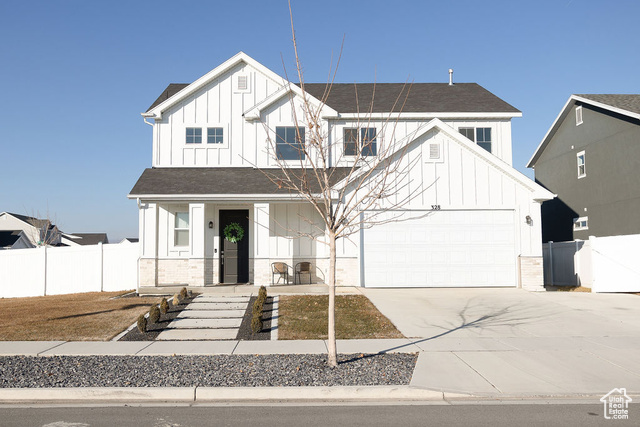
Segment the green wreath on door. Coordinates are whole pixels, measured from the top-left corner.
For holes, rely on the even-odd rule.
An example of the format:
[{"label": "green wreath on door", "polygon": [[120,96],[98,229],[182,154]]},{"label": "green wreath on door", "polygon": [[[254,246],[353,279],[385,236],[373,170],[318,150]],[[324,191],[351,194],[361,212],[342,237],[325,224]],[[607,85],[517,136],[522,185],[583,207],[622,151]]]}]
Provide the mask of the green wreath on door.
[{"label": "green wreath on door", "polygon": [[232,243],[236,243],[242,240],[244,236],[244,229],[236,222],[234,222],[229,224],[225,227],[223,231],[225,239]]}]

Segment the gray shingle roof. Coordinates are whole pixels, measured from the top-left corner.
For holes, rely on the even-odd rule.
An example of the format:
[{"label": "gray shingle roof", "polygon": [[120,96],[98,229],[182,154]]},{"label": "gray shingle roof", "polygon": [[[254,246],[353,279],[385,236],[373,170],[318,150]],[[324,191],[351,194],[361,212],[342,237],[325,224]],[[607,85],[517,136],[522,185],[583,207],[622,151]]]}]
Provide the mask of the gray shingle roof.
[{"label": "gray shingle roof", "polygon": [[[466,112],[481,113],[485,112],[518,113],[518,110],[482,87],[475,83],[459,83],[452,85],[445,83],[416,83],[412,84],[392,83],[360,83],[356,84],[333,84],[326,104],[341,113],[366,113],[370,111],[374,113],[395,112],[405,112],[409,113],[418,112],[436,113],[447,112]],[[314,97],[322,99],[327,84],[321,84],[305,84],[305,90]],[[373,109],[371,109],[371,101],[373,97]]]},{"label": "gray shingle roof", "polygon": [[629,111],[633,113],[640,114],[640,94],[577,94],[577,96],[617,108]]},{"label": "gray shingle roof", "polygon": [[[520,111],[477,84],[473,83],[459,83],[452,85],[445,83],[415,83],[411,85],[400,83],[365,83],[351,84],[341,83],[332,85],[331,91],[326,103],[332,108],[340,113],[366,113],[370,111],[375,113],[396,112],[406,112],[410,113],[421,112],[431,113],[452,112],[460,112],[481,113],[485,112],[508,113],[519,113]],[[189,85],[171,83],[162,93],[150,107],[147,112]],[[326,87],[326,83],[306,83],[305,90],[317,99],[322,99]],[[372,111],[371,106],[372,96],[374,101]]]},{"label": "gray shingle roof", "polygon": [[[286,195],[290,192],[284,188],[280,188],[266,177],[262,171],[254,168],[222,167],[218,168],[149,168],[144,171],[130,192],[130,196],[159,195],[240,195],[244,194],[275,195]],[[348,172],[351,168],[333,168],[331,183],[332,185],[340,181]],[[283,172],[278,169],[267,169],[264,171],[275,177],[283,176]],[[318,186],[313,184],[313,179],[309,177],[310,186],[314,192],[318,192]],[[302,175],[303,169],[291,169],[298,176]]]},{"label": "gray shingle roof", "polygon": [[75,239],[68,237],[68,239],[80,245],[95,245],[101,242],[104,243],[109,243],[108,238],[106,233],[68,233],[74,236],[81,238],[79,239]]},{"label": "gray shingle roof", "polygon": [[178,83],[170,83],[167,87],[157,99],[153,103],[147,110],[147,112],[174,95],[189,85],[190,84]]}]

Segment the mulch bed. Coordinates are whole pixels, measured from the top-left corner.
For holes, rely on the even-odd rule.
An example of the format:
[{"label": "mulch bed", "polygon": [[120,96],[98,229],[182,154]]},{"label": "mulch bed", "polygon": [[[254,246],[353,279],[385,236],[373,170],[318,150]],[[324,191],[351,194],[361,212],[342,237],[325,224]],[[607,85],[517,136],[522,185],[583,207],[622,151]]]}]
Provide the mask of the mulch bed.
[{"label": "mulch bed", "polygon": [[251,297],[236,338],[238,340],[271,340],[271,325],[273,309],[273,297],[267,297],[264,305],[262,318],[263,320],[263,327],[261,331],[254,334],[251,328],[252,310],[253,305],[257,298],[258,297]]},{"label": "mulch bed", "polygon": [[147,324],[147,332],[141,333],[136,326],[117,341],[152,341],[156,340],[159,334],[164,330],[167,325],[179,315],[181,311],[185,309],[193,300],[198,294],[194,293],[190,296],[182,300],[179,305],[175,306],[169,301],[169,310],[166,314],[162,315],[159,322],[154,324],[150,323]]}]

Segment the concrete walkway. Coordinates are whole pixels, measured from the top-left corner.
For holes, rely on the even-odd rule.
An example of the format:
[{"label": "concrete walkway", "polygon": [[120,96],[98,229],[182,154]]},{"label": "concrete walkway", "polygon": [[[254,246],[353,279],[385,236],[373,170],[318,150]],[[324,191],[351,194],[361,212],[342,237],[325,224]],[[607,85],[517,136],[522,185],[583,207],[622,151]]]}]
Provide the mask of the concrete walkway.
[{"label": "concrete walkway", "polygon": [[166,329],[158,335],[157,340],[161,341],[182,340],[232,340],[236,338],[241,323],[249,302],[250,296],[230,296],[198,295],[193,300],[174,320],[167,325]]}]

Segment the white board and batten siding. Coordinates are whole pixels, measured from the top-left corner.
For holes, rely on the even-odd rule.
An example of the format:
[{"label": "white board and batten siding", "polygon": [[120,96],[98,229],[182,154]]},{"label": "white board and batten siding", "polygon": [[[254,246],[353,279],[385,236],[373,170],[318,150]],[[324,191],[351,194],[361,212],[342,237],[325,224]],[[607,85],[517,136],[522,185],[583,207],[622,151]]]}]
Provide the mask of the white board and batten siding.
[{"label": "white board and batten siding", "polygon": [[[245,63],[240,63],[173,107],[163,113],[163,119],[154,124],[153,167],[229,166],[250,167],[256,163],[258,154],[258,135],[262,129],[262,124],[249,122],[243,118],[243,113],[275,92],[282,87],[282,82],[277,82]],[[199,144],[186,144],[186,127],[203,127],[203,142]],[[206,138],[207,127],[221,127],[223,131],[223,144],[207,144]],[[237,78],[240,74],[249,78],[249,88],[245,91],[237,91]]]},{"label": "white board and batten siding", "polygon": [[[435,128],[415,141],[409,150],[405,161],[415,162],[396,200],[408,196],[408,192],[416,190],[416,196],[407,204],[403,206],[402,221],[376,225],[361,232],[361,284],[368,287],[396,286],[400,287],[511,286],[517,286],[517,256],[535,254],[538,247],[539,229],[524,222],[528,214],[539,228],[539,206],[531,200],[531,190],[499,170],[467,146]],[[439,161],[430,161],[429,146],[433,143],[440,144],[442,157]],[[401,211],[395,211],[387,214],[395,218]]]}]

